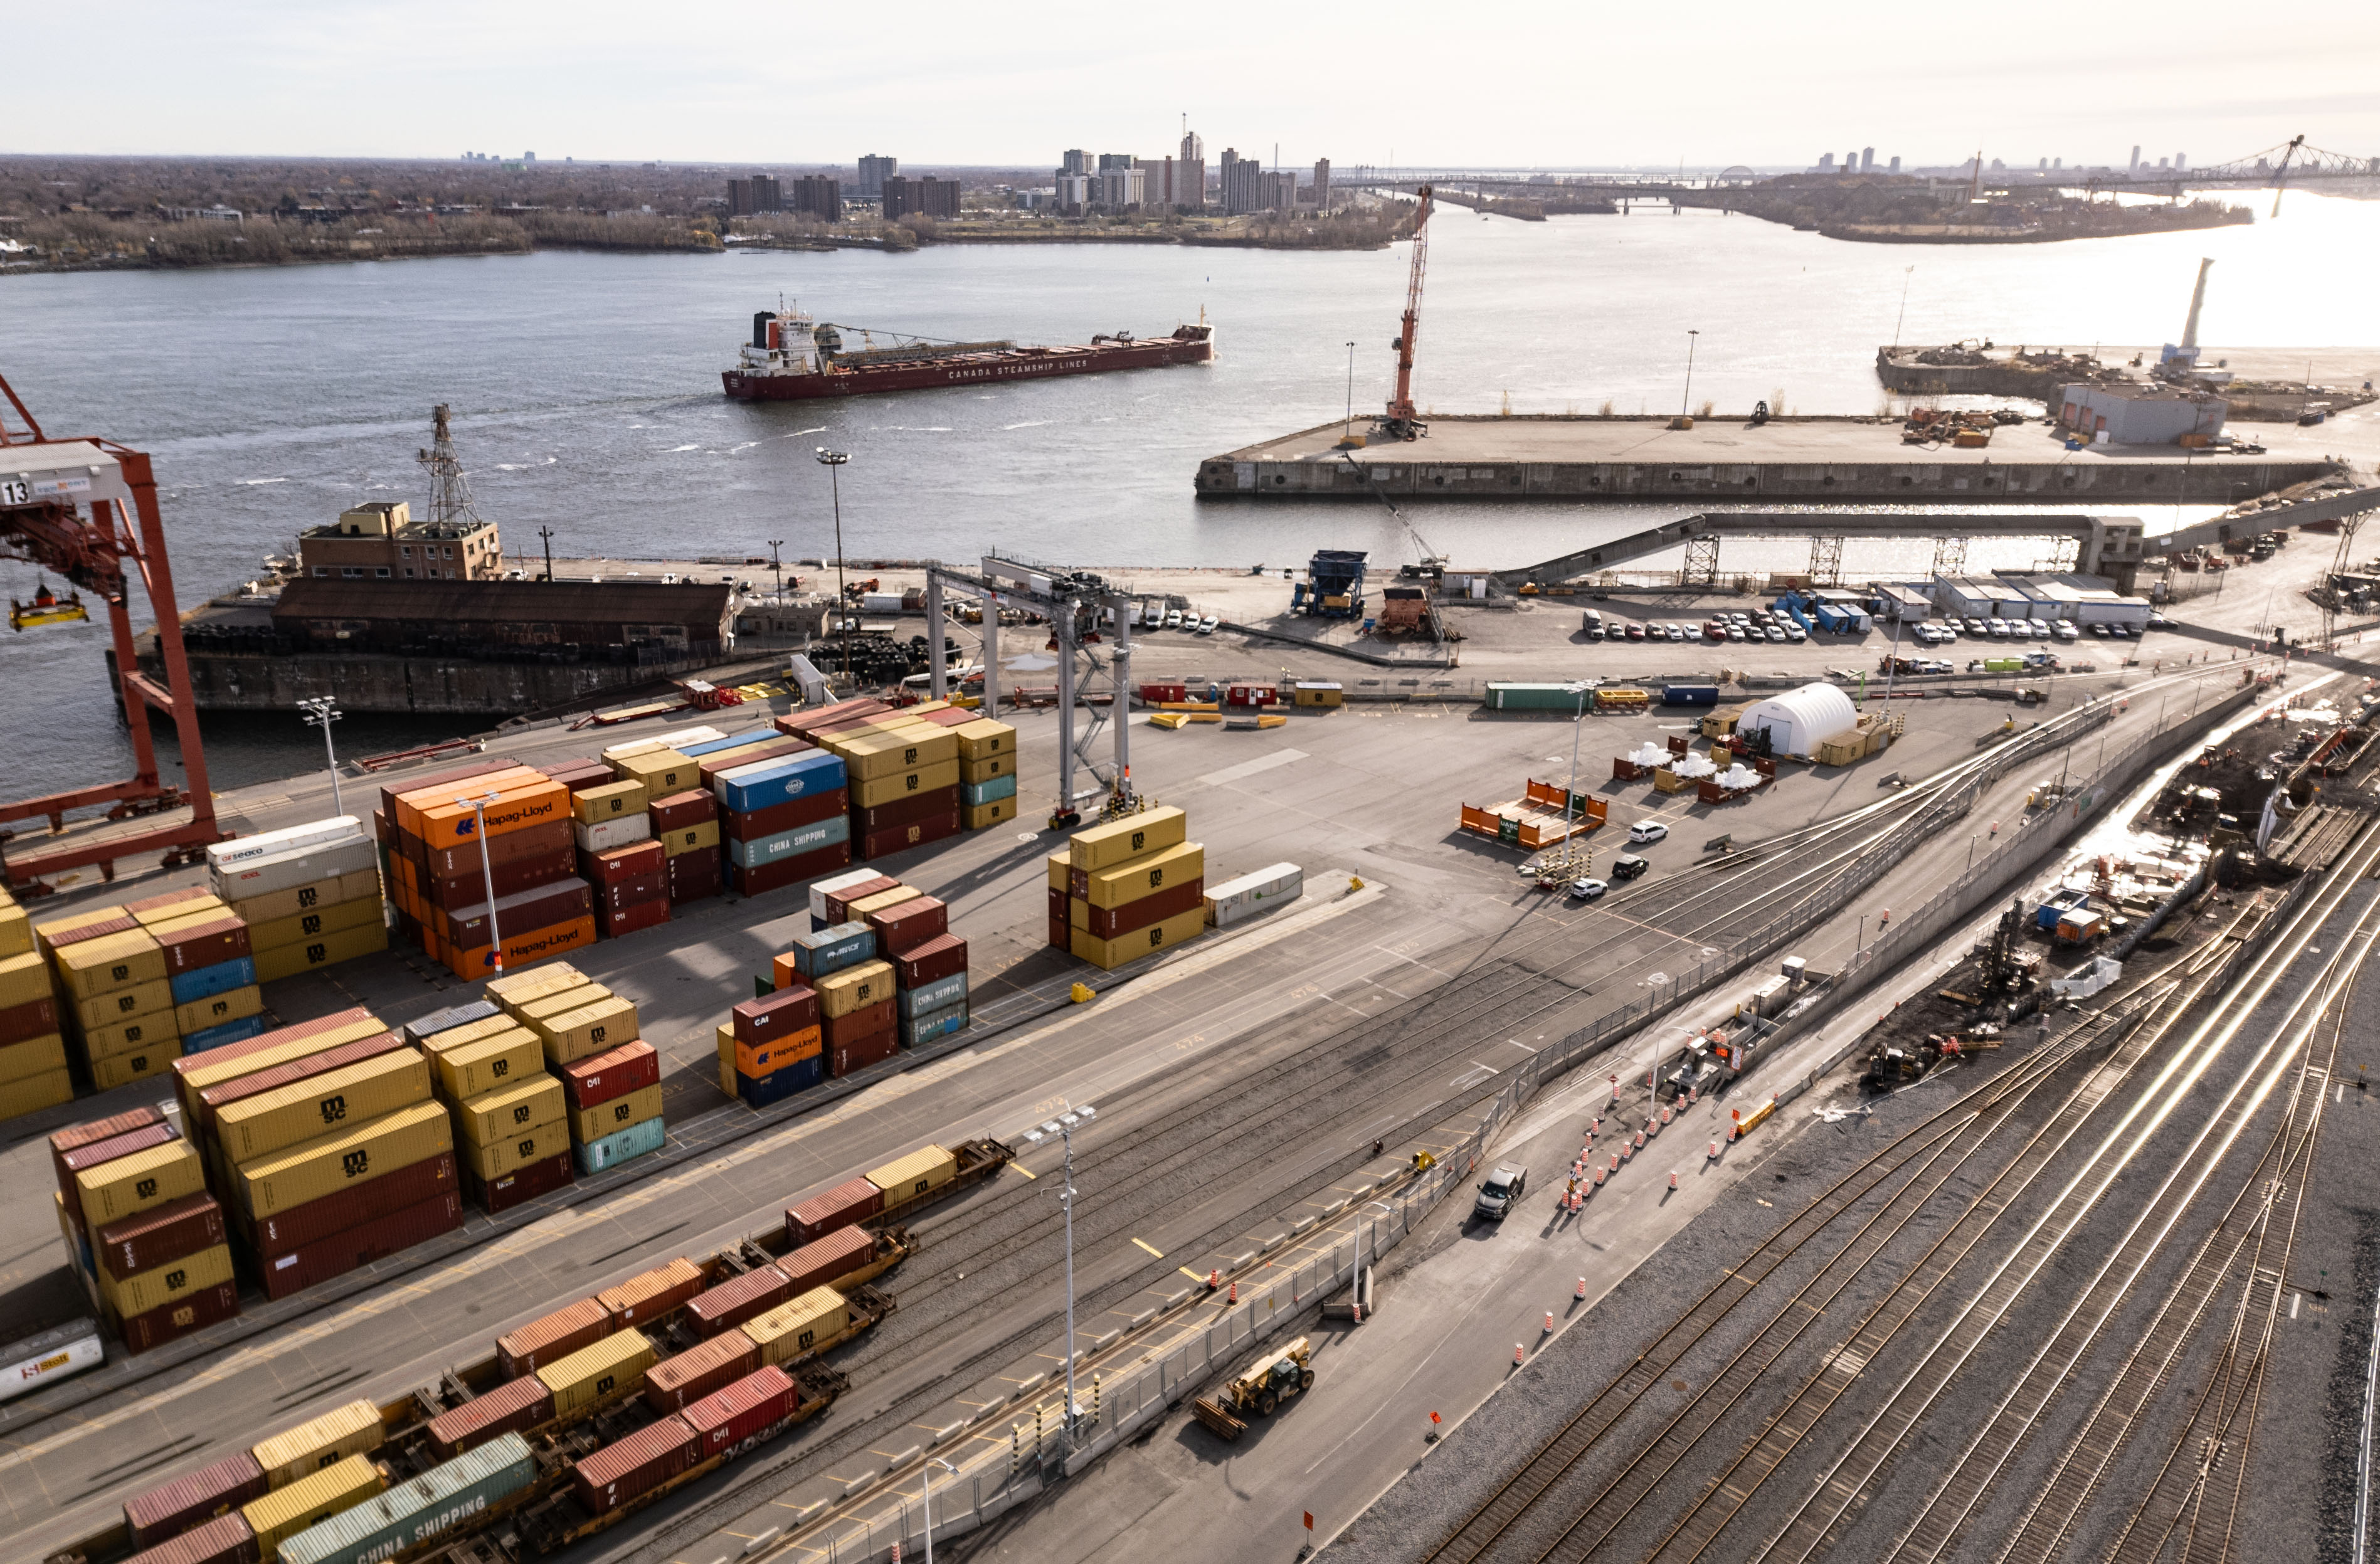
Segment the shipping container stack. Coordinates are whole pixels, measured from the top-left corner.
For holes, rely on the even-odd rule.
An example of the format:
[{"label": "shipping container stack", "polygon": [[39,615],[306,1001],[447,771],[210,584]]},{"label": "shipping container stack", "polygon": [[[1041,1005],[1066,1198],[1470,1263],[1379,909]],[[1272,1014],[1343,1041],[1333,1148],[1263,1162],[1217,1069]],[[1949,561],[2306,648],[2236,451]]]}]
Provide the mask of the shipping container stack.
[{"label": "shipping container stack", "polygon": [[48,1138],[55,1175],[57,1219],[72,1269],[98,1316],[136,1354],[239,1312],[225,1212],[206,1189],[203,1167],[197,1151],[155,1108],[144,1108],[57,1132]]},{"label": "shipping container stack", "polygon": [[211,890],[246,927],[247,957],[253,963],[255,983],[273,982],[386,949],[388,919],[377,849],[358,817],[341,816],[207,847]]},{"label": "shipping container stack", "polygon": [[[492,1000],[483,999],[437,1012],[407,1024],[403,1034],[429,1058],[434,1092],[449,1116],[457,1149],[454,1156],[461,1196],[495,1215],[572,1182],[573,1166],[565,1139],[554,1127],[561,1083],[546,1069],[546,1043],[539,1034]],[[567,968],[545,968],[520,977],[525,983]]]},{"label": "shipping container stack", "polygon": [[1015,731],[1011,725],[970,715],[972,720],[951,728],[956,739],[961,781],[963,822],[966,830],[981,830],[1014,819],[1017,812]]},{"label": "shipping container stack", "polygon": [[54,972],[60,1024],[70,1049],[69,1061],[97,1091],[110,1090],[162,1073],[181,1052],[166,955],[153,935],[123,905],[98,907],[35,926],[33,932]]},{"label": "shipping container stack", "polygon": [[1048,858],[1050,943],[1106,971],[1196,939],[1206,927],[1203,844],[1186,841],[1186,816],[1179,807],[1148,809],[1074,833],[1067,849]]},{"label": "shipping container stack", "polygon": [[[498,760],[483,760],[383,788],[375,822],[386,853],[399,934],[461,977],[479,980],[586,947],[596,939],[595,891],[578,871],[569,783],[556,779],[585,761],[538,769]],[[490,937],[491,919],[502,942],[501,961]]]},{"label": "shipping container stack", "polygon": [[865,713],[814,728],[812,742],[844,760],[849,778],[850,830],[856,858],[869,861],[957,834],[964,825],[957,733],[930,720],[948,706],[930,703],[920,707]]},{"label": "shipping container stack", "polygon": [[70,1101],[74,1088],[51,966],[36,941],[33,927],[27,913],[0,886],[0,1121],[21,1116]]},{"label": "shipping container stack", "polygon": [[843,761],[798,735],[765,730],[697,757],[698,776],[720,806],[728,884],[748,897],[808,880],[849,865],[851,853],[846,769]]},{"label": "shipping container stack", "polygon": [[[651,1077],[613,1093],[605,1089],[645,1071],[628,1068],[633,1045],[641,1044],[637,1006],[565,964],[493,981],[487,986],[488,997],[540,1038],[552,1090],[536,1089],[536,1120],[554,1126],[548,1134],[562,1154],[574,1156],[578,1172],[593,1174],[662,1147],[666,1138],[655,1055]],[[573,1069],[599,1061],[619,1065],[609,1076],[598,1069],[596,1084],[586,1093],[575,1090]],[[533,1094],[524,1086],[510,1088],[525,1107]],[[537,1149],[540,1159],[555,1156],[541,1141]],[[529,1122],[514,1110],[517,1126]]]}]

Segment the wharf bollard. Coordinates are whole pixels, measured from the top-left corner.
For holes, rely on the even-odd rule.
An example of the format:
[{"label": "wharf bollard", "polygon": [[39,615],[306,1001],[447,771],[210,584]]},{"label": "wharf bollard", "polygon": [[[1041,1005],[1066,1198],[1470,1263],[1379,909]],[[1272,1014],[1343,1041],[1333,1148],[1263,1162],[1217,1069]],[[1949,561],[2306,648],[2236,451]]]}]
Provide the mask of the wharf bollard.
[{"label": "wharf bollard", "polygon": [[1544,1333],[1550,1334],[1554,1328],[1554,1313],[1549,1310],[1544,1314],[1543,1329]]},{"label": "wharf bollard", "polygon": [[1715,1139],[1709,1142],[1708,1148],[1706,1155],[1708,1158],[1715,1159],[1720,1155],[1720,1143]]},{"label": "wharf bollard", "polygon": [[1582,1276],[1577,1279],[1574,1298],[1579,1301],[1584,1301],[1586,1296],[1587,1279]]},{"label": "wharf bollard", "polygon": [[1669,1188],[1674,1192],[1680,1188],[1680,1176],[1677,1170],[1673,1170],[1669,1172]]},{"label": "wharf bollard", "polygon": [[1227,1300],[1227,1303],[1231,1305],[1236,1305],[1238,1299],[1238,1291],[1236,1278],[1230,1283]]},{"label": "wharf bollard", "polygon": [[1524,1349],[1522,1343],[1516,1342],[1513,1351],[1513,1364],[1516,1367],[1521,1365],[1524,1360]]}]

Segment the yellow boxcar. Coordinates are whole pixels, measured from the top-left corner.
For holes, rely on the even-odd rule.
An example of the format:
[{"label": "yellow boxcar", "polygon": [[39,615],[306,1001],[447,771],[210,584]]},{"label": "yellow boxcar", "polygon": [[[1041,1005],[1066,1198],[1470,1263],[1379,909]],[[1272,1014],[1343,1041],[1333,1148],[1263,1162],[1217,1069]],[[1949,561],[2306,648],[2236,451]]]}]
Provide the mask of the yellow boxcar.
[{"label": "yellow boxcar", "polygon": [[536,1375],[552,1395],[557,1419],[577,1415],[608,1398],[635,1388],[657,1358],[652,1345],[641,1332],[633,1328],[619,1331],[536,1370]]},{"label": "yellow boxcar", "polygon": [[383,1486],[379,1467],[365,1456],[356,1454],[243,1506],[241,1511],[255,1536],[260,1564],[277,1564],[279,1544],[300,1532],[379,1495]]},{"label": "yellow boxcar", "polygon": [[848,1300],[831,1287],[818,1287],[744,1324],[741,1329],[759,1346],[763,1364],[777,1365],[811,1354],[832,1344],[844,1333],[851,1318]]},{"label": "yellow boxcar", "polygon": [[262,1470],[272,1488],[276,1490],[298,1482],[349,1458],[367,1454],[382,1447],[384,1432],[376,1404],[359,1398],[251,1447],[249,1453]]},{"label": "yellow boxcar", "polygon": [[956,1168],[954,1154],[937,1145],[930,1145],[865,1173],[864,1177],[882,1193],[886,1207],[924,1194],[954,1178]]}]

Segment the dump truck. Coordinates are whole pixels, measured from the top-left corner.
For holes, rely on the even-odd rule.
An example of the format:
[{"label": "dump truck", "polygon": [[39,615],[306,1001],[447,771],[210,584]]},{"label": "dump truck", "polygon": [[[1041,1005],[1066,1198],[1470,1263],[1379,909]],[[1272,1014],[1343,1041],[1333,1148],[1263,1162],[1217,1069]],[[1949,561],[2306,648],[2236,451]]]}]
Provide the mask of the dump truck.
[{"label": "dump truck", "polygon": [[1313,1387],[1315,1380],[1308,1338],[1300,1336],[1220,1387],[1213,1398],[1202,1397],[1194,1400],[1194,1416],[1226,1440],[1236,1440],[1247,1426],[1245,1419],[1251,1414],[1270,1415],[1281,1401]]}]

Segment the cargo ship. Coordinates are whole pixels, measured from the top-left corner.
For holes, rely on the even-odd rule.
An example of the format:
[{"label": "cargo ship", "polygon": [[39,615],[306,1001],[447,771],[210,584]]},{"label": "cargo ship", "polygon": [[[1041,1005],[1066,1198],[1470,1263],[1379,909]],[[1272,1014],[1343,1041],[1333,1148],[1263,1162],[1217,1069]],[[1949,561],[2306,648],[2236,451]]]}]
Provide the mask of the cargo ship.
[{"label": "cargo ship", "polygon": [[722,373],[725,395],[742,400],[791,400],[1026,381],[1061,376],[1210,362],[1213,354],[1212,329],[1205,321],[1179,326],[1170,335],[1143,338],[1125,332],[1094,336],[1087,346],[1026,346],[1008,340],[946,343],[912,342],[901,346],[844,350],[841,329],[795,308],[755,312],[751,339],[740,348],[736,364]]}]

